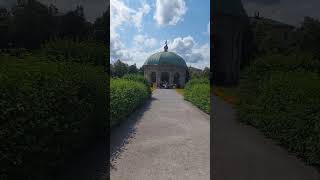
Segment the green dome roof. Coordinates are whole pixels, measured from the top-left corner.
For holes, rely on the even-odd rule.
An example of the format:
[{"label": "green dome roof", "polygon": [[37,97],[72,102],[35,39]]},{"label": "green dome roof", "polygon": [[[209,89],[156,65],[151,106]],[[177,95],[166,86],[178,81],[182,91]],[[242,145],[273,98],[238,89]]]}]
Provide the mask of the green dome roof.
[{"label": "green dome roof", "polygon": [[241,0],[216,0],[212,2],[214,3],[213,6],[214,7],[213,12],[215,14],[225,15],[240,16],[246,16],[246,13],[243,7]]},{"label": "green dome roof", "polygon": [[174,65],[183,67],[187,67],[186,63],[183,59],[183,58],[176,54],[172,52],[168,52],[164,51],[165,52],[159,52],[152,55],[145,61],[144,65]]}]

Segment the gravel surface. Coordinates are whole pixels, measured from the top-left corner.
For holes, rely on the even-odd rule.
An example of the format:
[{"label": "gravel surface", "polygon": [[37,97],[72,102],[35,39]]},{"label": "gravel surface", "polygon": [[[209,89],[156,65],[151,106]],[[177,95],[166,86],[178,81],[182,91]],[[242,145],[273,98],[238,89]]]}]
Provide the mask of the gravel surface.
[{"label": "gravel surface", "polygon": [[163,89],[157,89],[154,93],[151,101],[132,115],[127,122],[122,123],[119,127],[114,128],[111,134],[111,180],[193,180],[210,180],[210,116],[204,113],[192,105],[188,102],[184,101],[182,96],[177,94],[175,90]]}]

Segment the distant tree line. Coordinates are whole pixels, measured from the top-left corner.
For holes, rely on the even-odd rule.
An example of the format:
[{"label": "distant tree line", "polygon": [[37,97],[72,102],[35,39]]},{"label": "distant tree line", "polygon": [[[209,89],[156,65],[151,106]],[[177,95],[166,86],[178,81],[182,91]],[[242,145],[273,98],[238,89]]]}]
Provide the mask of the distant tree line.
[{"label": "distant tree line", "polygon": [[84,11],[82,6],[78,6],[74,9],[65,13],[61,13],[56,6],[52,5],[47,6],[35,0],[18,0],[16,4],[10,9],[2,8],[0,7],[0,49],[15,48],[21,48],[32,49],[39,48],[41,44],[50,39],[63,38],[75,39],[82,40],[93,39],[98,41],[102,41],[106,43],[107,27],[107,22],[109,13],[105,12],[102,17],[97,18],[94,23],[88,22],[84,16]]},{"label": "distant tree line", "polygon": [[210,73],[210,68],[206,67],[203,70],[196,68],[190,66],[189,68],[188,66],[187,79],[191,79],[204,78],[209,79]]},{"label": "distant tree line", "polygon": [[137,68],[136,64],[130,65],[129,65],[125,63],[120,60],[117,60],[115,63],[111,64],[110,65],[110,72],[112,77],[118,77],[120,78],[124,76],[124,75],[131,74],[139,74],[143,75],[143,70],[141,66],[141,68]]},{"label": "distant tree line", "polygon": [[308,53],[312,54],[315,59],[320,59],[320,21],[314,18],[309,17],[305,17],[302,23],[297,27],[285,24],[261,17],[254,17],[249,30],[252,34],[247,41],[252,42],[251,51],[251,56],[254,58],[258,57],[262,55],[279,53],[284,54],[297,53],[301,52]]}]

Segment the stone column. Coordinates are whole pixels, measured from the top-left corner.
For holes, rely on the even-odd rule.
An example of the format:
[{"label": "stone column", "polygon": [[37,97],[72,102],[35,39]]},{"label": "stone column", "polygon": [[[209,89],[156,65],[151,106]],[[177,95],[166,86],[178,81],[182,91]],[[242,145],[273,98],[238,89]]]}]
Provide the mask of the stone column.
[{"label": "stone column", "polygon": [[144,72],[144,76],[149,82],[148,76],[148,72],[145,68]]},{"label": "stone column", "polygon": [[156,70],[156,82],[157,86],[160,86],[160,82],[161,78],[160,80],[161,74],[162,73],[158,70]]},{"label": "stone column", "polygon": [[151,82],[151,77],[150,79],[151,73],[148,71],[147,70],[146,77],[147,80],[150,84]]},{"label": "stone column", "polygon": [[169,85],[172,85],[173,83],[173,73],[171,72],[169,72]]}]

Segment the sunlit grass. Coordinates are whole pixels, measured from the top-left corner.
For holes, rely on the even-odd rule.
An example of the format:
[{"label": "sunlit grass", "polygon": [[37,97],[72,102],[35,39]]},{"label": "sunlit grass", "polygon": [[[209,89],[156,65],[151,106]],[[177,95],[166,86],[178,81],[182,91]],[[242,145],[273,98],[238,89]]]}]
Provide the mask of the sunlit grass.
[{"label": "sunlit grass", "polygon": [[176,89],[176,92],[181,95],[183,96],[184,94],[184,89]]},{"label": "sunlit grass", "polygon": [[154,92],[157,88],[155,82],[151,88],[151,92]]}]

